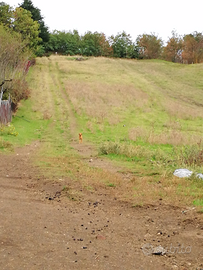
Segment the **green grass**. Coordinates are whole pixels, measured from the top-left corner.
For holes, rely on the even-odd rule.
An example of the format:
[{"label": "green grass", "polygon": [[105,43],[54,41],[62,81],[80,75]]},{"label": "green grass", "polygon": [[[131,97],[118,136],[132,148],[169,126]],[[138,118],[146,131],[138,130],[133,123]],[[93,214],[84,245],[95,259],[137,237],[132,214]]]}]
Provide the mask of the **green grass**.
[{"label": "green grass", "polygon": [[165,151],[168,155],[168,160],[173,159],[174,148],[184,145],[196,144],[202,140],[202,117],[203,109],[201,105],[203,98],[201,86],[202,84],[202,64],[198,65],[194,65],[195,67],[181,65],[158,60],[137,61],[114,59],[114,60],[102,58],[100,59],[91,59],[78,65],[75,61],[66,65],[64,61],[58,66],[60,70],[67,71],[67,76],[63,75],[62,79],[66,90],[77,116],[78,123],[85,137],[92,142],[103,144],[105,142],[118,142],[125,141],[130,139],[134,145],[144,145],[145,147],[155,151]]},{"label": "green grass", "polygon": [[203,199],[196,199],[198,200],[194,200],[193,203],[195,206],[202,206],[203,208]]},{"label": "green grass", "polygon": [[[181,196],[189,197],[192,189],[192,197],[200,198],[200,194],[197,188],[193,189],[194,186],[202,190],[202,186],[195,180],[182,179],[184,184],[180,192],[176,182],[174,186],[169,187],[173,171],[177,168],[185,167],[199,172],[203,171],[202,147],[203,131],[202,121],[203,109],[203,94],[202,90],[203,82],[203,64],[188,66],[157,60],[140,61],[98,58],[100,59],[90,59],[82,63],[72,62],[65,63],[62,59],[58,59],[58,69],[64,72],[61,78],[75,114],[79,128],[82,132],[85,139],[99,145],[99,153],[124,166],[139,178],[147,177],[147,185],[156,185],[165,178],[165,190],[172,189]],[[165,197],[168,191],[157,191],[157,196]]]},{"label": "green grass", "polygon": [[14,147],[18,146],[22,146],[30,143],[35,140],[40,140],[42,137],[49,123],[49,120],[43,120],[42,116],[38,113],[34,113],[32,109],[31,108],[32,102],[31,100],[21,101],[21,105],[16,115],[14,117],[13,115],[12,123],[11,127],[7,127],[7,130],[8,129],[12,127],[14,128],[13,135],[11,134],[2,133],[1,136],[4,141],[9,141]]},{"label": "green grass", "polygon": [[113,183],[107,183],[106,186],[111,187],[115,187],[117,186]]},{"label": "green grass", "polygon": [[[124,197],[135,200],[135,205],[139,205],[139,202],[157,200],[161,197],[169,201],[179,202],[179,200],[201,203],[202,182],[198,179],[176,179],[172,173],[177,168],[184,167],[199,172],[203,172],[203,128],[202,123],[203,105],[203,64],[193,65],[181,65],[158,60],[148,60],[144,61],[98,58],[90,58],[86,61],[71,61],[76,57],[51,56],[53,57],[37,59],[37,65],[30,70],[28,80],[33,93],[29,100],[23,101],[11,124],[19,135],[2,133],[0,144],[1,149],[29,144],[33,141],[40,140],[41,146],[39,153],[38,163],[46,172],[50,176],[68,176],[74,183],[82,181],[81,185],[87,190],[95,190],[102,183],[104,187],[113,187],[112,191],[119,190]],[[132,180],[121,185],[121,180],[115,176],[98,169],[92,168],[83,163],[76,151],[70,146],[72,138],[77,135],[78,131],[83,132],[84,142],[93,144],[98,150],[98,155],[113,161],[122,168],[121,173],[129,172],[133,175]]]}]

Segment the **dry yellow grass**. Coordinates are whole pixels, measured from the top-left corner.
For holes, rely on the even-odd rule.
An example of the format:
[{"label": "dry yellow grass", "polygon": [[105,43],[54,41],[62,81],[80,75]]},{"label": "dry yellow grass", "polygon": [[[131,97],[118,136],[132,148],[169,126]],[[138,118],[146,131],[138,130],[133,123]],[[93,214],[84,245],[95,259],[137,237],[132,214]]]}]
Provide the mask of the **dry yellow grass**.
[{"label": "dry yellow grass", "polygon": [[167,113],[171,116],[178,117],[176,118],[183,119],[194,119],[198,117],[202,117],[203,113],[203,107],[199,107],[191,104],[185,104],[178,101],[175,101],[171,99],[168,99],[167,102],[163,102],[165,108]]},{"label": "dry yellow grass", "polygon": [[[148,164],[140,169],[138,162],[132,164],[139,172],[139,176],[135,176],[128,167],[123,174],[114,173],[89,166],[70,148],[69,135],[78,136],[78,129],[84,129],[86,143],[90,137],[91,143],[98,142],[102,133],[104,140],[125,138],[135,141],[140,137],[148,144],[158,144],[185,145],[200,141],[203,129],[196,118],[201,116],[202,106],[195,106],[196,98],[189,95],[188,102],[181,100],[175,102],[170,94],[175,92],[175,84],[170,77],[168,78],[161,63],[152,63],[151,67],[144,61],[128,61],[100,58],[96,59],[92,58],[86,61],[70,61],[64,56],[53,56],[49,59],[43,58],[37,59],[37,65],[33,70],[33,76],[35,80],[33,84],[33,93],[32,97],[34,101],[33,110],[40,111],[44,118],[51,118],[51,125],[47,131],[45,140],[46,142],[40,157],[44,164],[51,163],[46,172],[54,176],[58,174],[71,179],[71,194],[81,197],[73,191],[79,187],[92,192],[99,189],[109,193],[121,200],[128,201],[134,204],[148,203],[153,204],[162,199],[165,203],[181,205],[190,204],[194,199],[201,198],[201,193],[196,189],[197,185],[185,179],[177,178],[168,173],[168,169],[159,168],[158,164]],[[146,157],[148,149],[140,146],[128,147],[124,144],[120,152],[132,157],[136,155]],[[173,92],[167,91],[167,84],[162,85],[162,78],[171,82],[169,89]],[[74,127],[71,123],[77,120],[73,116],[75,111],[78,121]],[[130,173],[128,179],[122,176],[126,173]],[[194,93],[201,95],[196,87]],[[177,85],[182,88],[180,78]],[[193,120],[186,124],[188,118]],[[190,91],[192,85],[185,90]],[[176,94],[184,94],[183,90]],[[166,71],[168,66],[163,65]],[[156,169],[158,174],[153,174]],[[195,192],[189,192],[194,188]]]},{"label": "dry yellow grass", "polygon": [[123,111],[127,110],[130,107],[140,108],[147,104],[148,100],[147,94],[136,88],[131,85],[118,85],[114,84],[109,85],[102,82],[98,83],[92,82],[80,82],[66,81],[66,90],[71,101],[77,114],[81,115],[84,113],[91,117],[103,122],[106,118],[111,124],[117,124],[119,121],[118,111],[119,109],[121,116]]},{"label": "dry yellow grass", "polygon": [[[174,146],[183,145],[192,145],[197,143],[201,141],[202,139],[202,135],[200,134],[189,134],[180,130],[177,129],[179,128],[169,128],[159,133],[158,133],[152,129],[148,129],[141,127],[136,127],[138,128],[133,128],[129,130],[129,139],[133,141],[135,141],[141,138],[144,142],[152,144],[170,144]],[[176,124],[171,125],[176,126]],[[177,126],[179,126],[178,122]]]}]

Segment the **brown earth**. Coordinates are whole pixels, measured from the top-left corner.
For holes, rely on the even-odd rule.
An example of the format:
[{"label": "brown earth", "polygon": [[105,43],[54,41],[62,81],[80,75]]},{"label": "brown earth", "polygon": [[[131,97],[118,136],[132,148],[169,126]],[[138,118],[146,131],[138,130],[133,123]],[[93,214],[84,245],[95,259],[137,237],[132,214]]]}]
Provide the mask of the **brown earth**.
[{"label": "brown earth", "polygon": [[[47,173],[37,166],[34,161],[38,158],[38,150],[43,146],[41,142],[36,142],[23,148],[17,148],[13,154],[0,154],[0,270],[18,270],[27,269],[31,270],[70,269],[122,270],[175,269],[181,270],[192,269],[203,270],[203,214],[197,213],[196,208],[182,208],[164,204],[161,199],[158,204],[135,207],[116,198],[111,189],[99,188],[93,192],[82,187],[78,182],[74,182],[70,177],[58,176],[49,177]],[[77,140],[72,140],[72,147],[81,155],[81,159],[90,166],[98,167],[122,179],[128,179],[128,174],[121,173],[122,169],[115,166],[107,160],[98,158],[94,146],[85,143],[79,145]],[[62,87],[56,71],[51,74],[48,68],[47,77],[41,72],[42,81],[50,77],[50,84],[56,87],[67,104],[63,109],[69,117],[71,138],[78,133],[76,121],[69,105],[69,101]],[[74,201],[68,186],[75,186],[75,190],[82,193],[82,198]],[[50,104],[51,112],[54,112],[54,91],[46,91]],[[157,254],[153,248],[160,246],[165,249],[164,254]],[[55,114],[53,119],[57,119]]]},{"label": "brown earth", "polygon": [[[45,177],[38,167],[32,164],[40,143],[34,143],[23,148],[17,148],[13,154],[0,154],[0,253],[0,269],[10,270],[35,269],[116,269],[143,269],[179,269],[183,270],[190,269],[203,269],[203,219],[202,214],[196,212],[195,208],[180,208],[169,205],[164,205],[162,201],[157,205],[146,205],[142,207],[133,207],[126,203],[120,202],[105,190],[100,190],[93,193],[85,191],[82,201],[72,201],[63,191],[63,187],[68,185],[71,179],[66,179],[54,181]],[[90,159],[93,153],[90,146],[73,143],[78,152],[84,156],[84,163]],[[92,158],[92,166],[97,166],[118,174],[116,168],[106,161]],[[160,246],[165,249],[165,254],[151,254],[156,251],[152,247]]]}]

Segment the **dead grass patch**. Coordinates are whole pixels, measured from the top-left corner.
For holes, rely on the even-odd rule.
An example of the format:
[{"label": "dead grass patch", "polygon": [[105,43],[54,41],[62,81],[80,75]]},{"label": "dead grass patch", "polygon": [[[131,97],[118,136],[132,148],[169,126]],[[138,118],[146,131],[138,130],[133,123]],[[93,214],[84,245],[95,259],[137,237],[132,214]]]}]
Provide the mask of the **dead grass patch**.
[{"label": "dead grass patch", "polygon": [[118,142],[106,142],[102,144],[99,149],[99,153],[104,155],[113,154],[120,155],[124,155],[128,157],[148,157],[148,160],[152,154],[149,149],[146,148],[139,145],[135,146],[128,144],[122,144]]},{"label": "dead grass patch", "polygon": [[12,142],[11,144],[9,141],[2,140],[4,139],[0,137],[0,148],[5,149],[12,150],[13,148]]},{"label": "dead grass patch", "polygon": [[81,82],[72,82],[70,81],[66,83],[66,90],[76,112],[80,115],[84,113],[93,118],[97,118],[98,122],[102,122],[106,119],[112,124],[114,125],[120,122],[120,118],[115,111],[115,109],[119,108],[120,112],[124,111],[130,107],[134,106],[137,107],[141,107],[148,102],[148,98],[147,94],[136,88],[131,85],[120,85],[99,83]]},{"label": "dead grass patch", "polygon": [[170,99],[167,99],[167,102],[164,102],[164,107],[166,111],[170,116],[174,116],[180,119],[186,119],[184,120],[190,119],[194,119],[198,117],[201,117],[202,119],[203,111],[203,107],[199,107],[190,105],[182,102],[180,98],[180,101],[174,101]]},{"label": "dead grass patch", "polygon": [[[188,132],[184,132],[178,129],[182,129],[179,123],[173,123],[169,125],[171,125],[172,129],[169,129],[162,131],[159,133],[153,129],[149,129],[142,127],[131,128],[129,131],[129,139],[135,141],[139,139],[147,143],[154,144],[170,144],[174,146],[187,145],[192,145],[202,140],[202,135],[194,134],[188,134]],[[173,128],[176,124],[178,128]]]},{"label": "dead grass patch", "polygon": [[49,120],[52,116],[48,111],[45,111],[43,114],[43,119],[45,120]]}]

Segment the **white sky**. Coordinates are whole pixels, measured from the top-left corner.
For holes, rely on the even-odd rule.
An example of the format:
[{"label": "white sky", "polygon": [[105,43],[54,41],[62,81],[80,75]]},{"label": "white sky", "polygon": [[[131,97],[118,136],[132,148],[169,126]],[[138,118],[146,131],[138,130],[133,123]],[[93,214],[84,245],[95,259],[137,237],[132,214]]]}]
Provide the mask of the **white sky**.
[{"label": "white sky", "polygon": [[[171,1],[161,0],[105,0],[100,1],[92,0],[74,0],[70,1],[64,0],[51,1],[41,0],[32,0],[33,5],[41,10],[41,15],[44,16],[44,21],[47,27],[48,26],[50,31],[57,30],[61,31],[78,30],[79,34],[82,35],[87,31],[103,33],[108,37],[113,34],[114,36],[123,31],[131,35],[133,41],[135,41],[138,35],[155,33],[166,42],[171,35],[172,30],[176,30],[179,35],[189,34],[195,31],[199,32],[203,32],[203,22],[202,20],[203,0],[169,0]],[[6,3],[13,7],[17,7],[24,0],[2,0]]]}]

